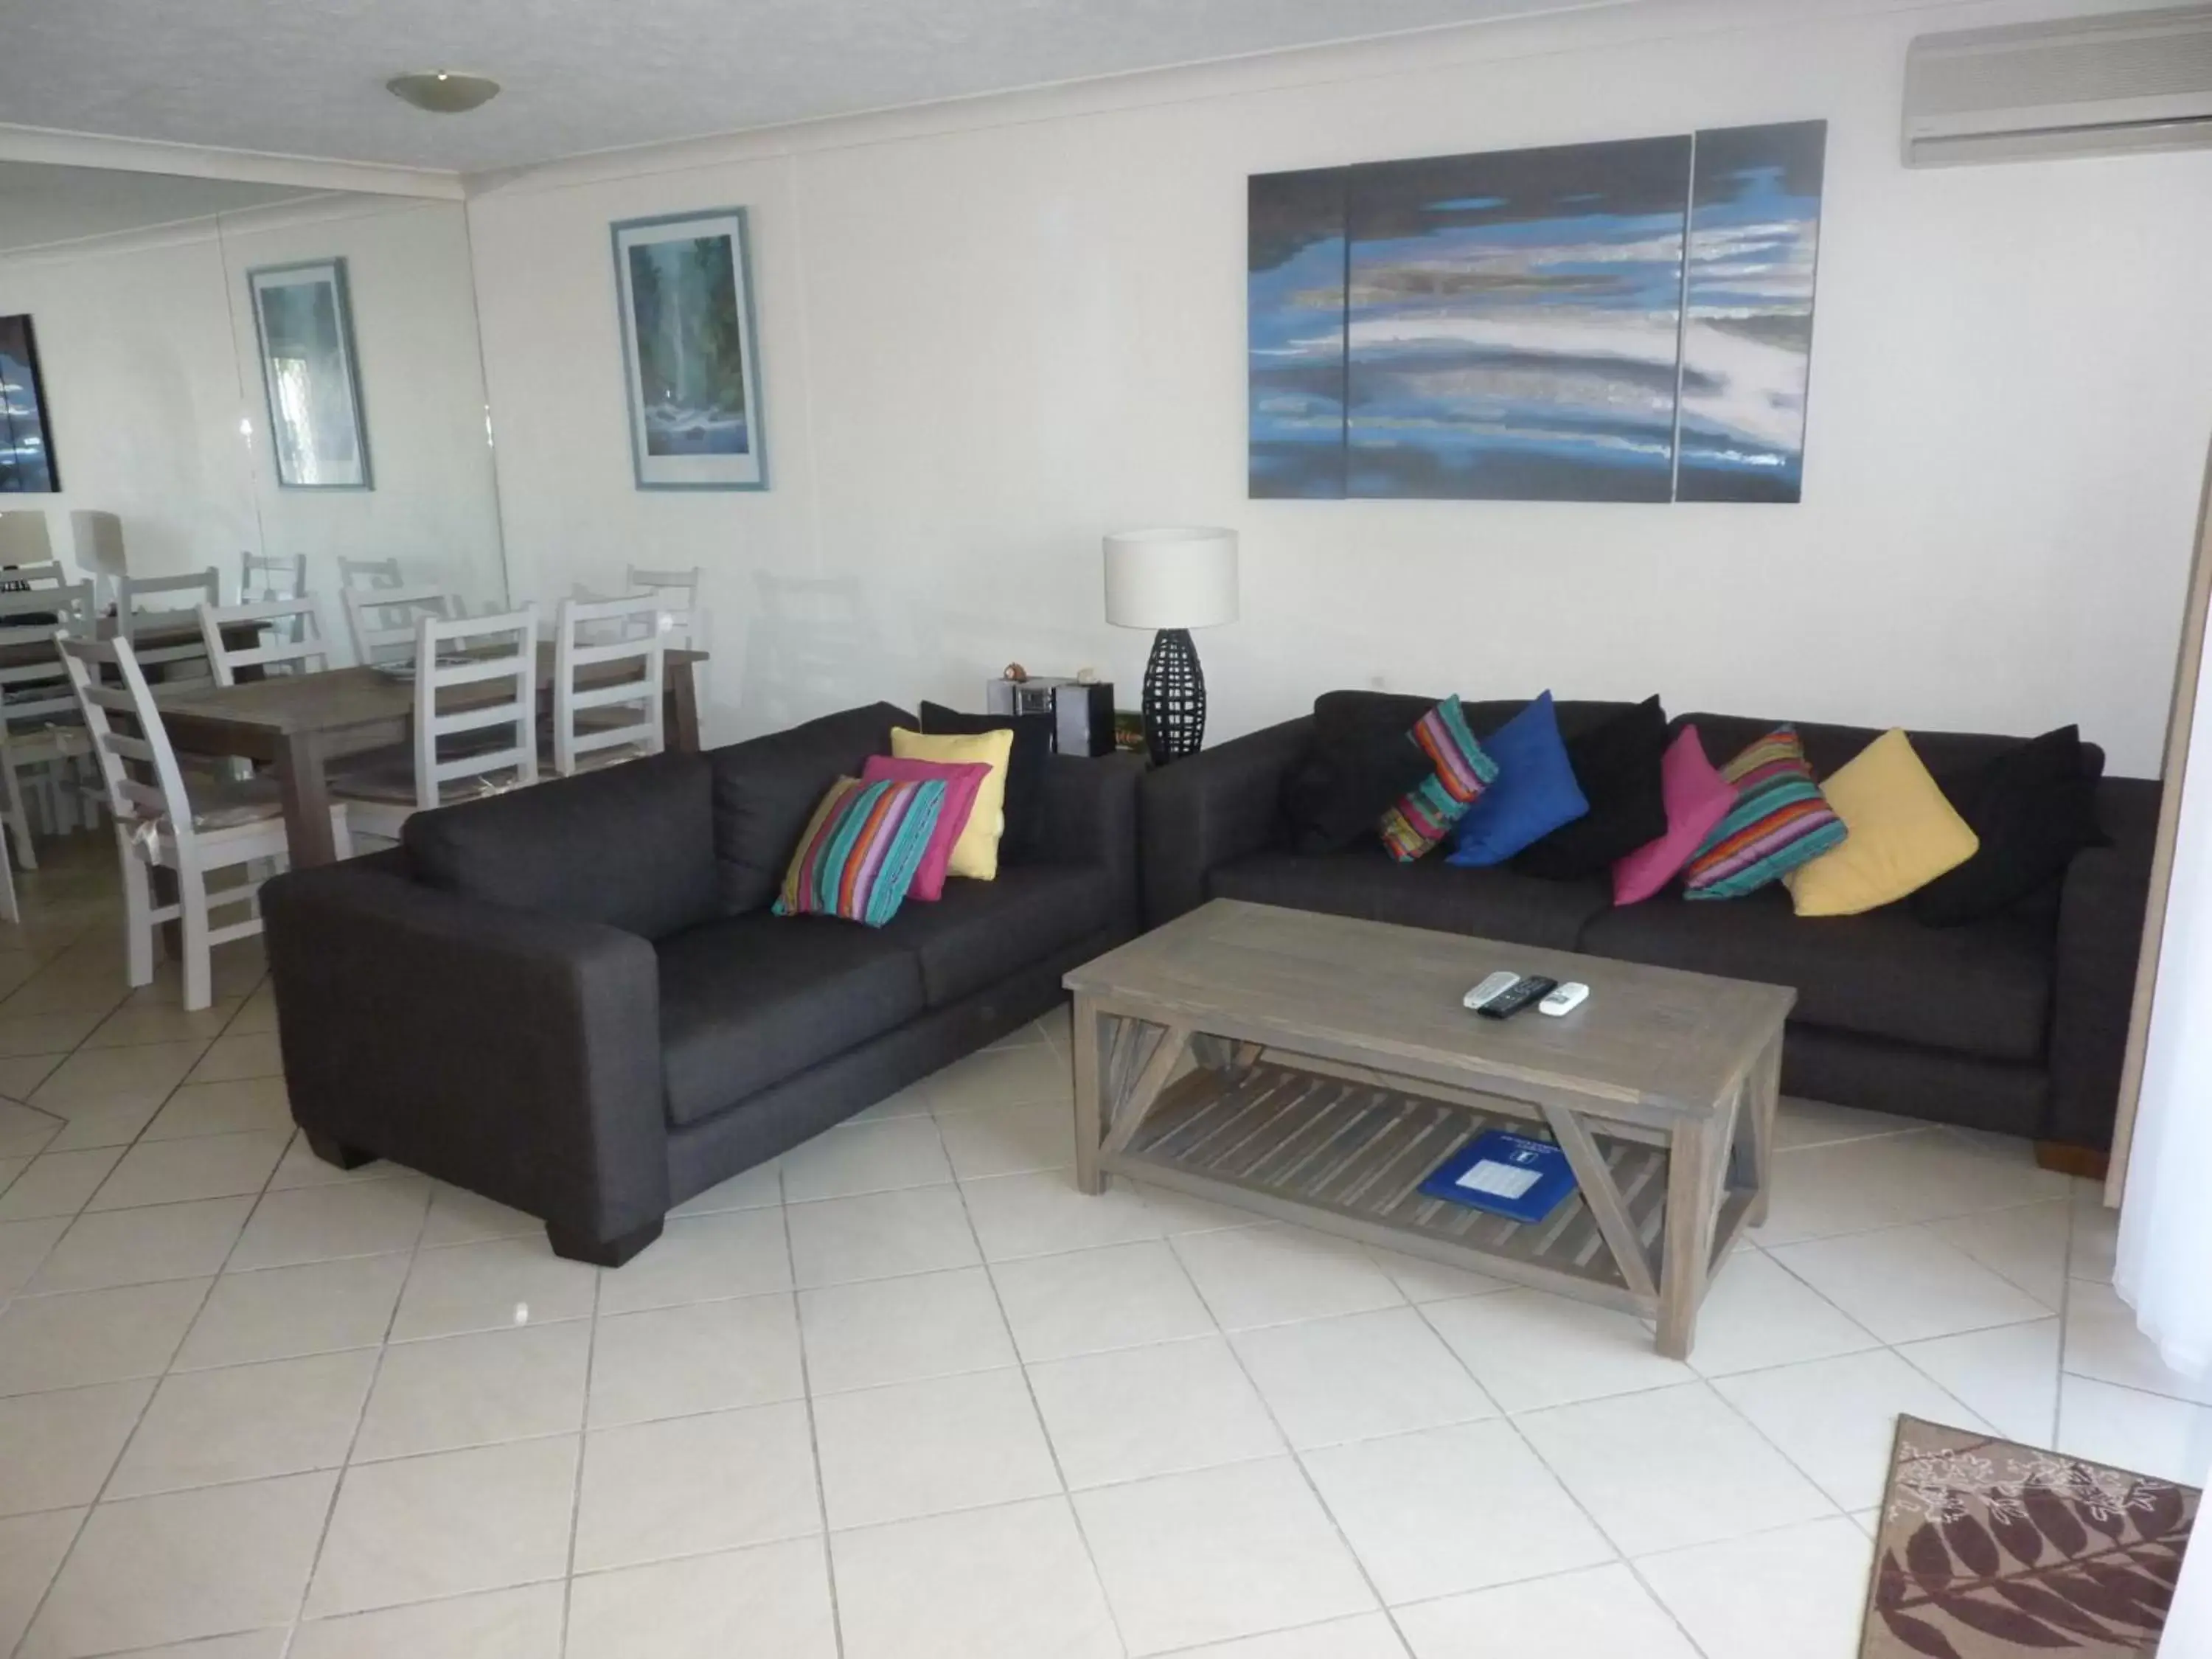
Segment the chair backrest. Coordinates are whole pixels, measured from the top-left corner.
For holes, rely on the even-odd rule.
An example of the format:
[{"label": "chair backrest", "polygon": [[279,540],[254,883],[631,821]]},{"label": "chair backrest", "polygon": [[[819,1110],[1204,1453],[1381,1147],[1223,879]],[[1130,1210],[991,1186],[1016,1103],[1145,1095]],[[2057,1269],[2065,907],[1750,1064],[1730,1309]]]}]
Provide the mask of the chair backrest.
[{"label": "chair backrest", "polygon": [[357,661],[366,666],[404,656],[414,648],[417,623],[422,620],[450,621],[458,614],[453,598],[433,584],[414,586],[346,587],[343,592],[348,627]]},{"label": "chair backrest", "polygon": [[0,589],[16,591],[36,587],[42,584],[61,586],[68,585],[68,572],[58,560],[37,563],[0,566]]},{"label": "chair backrest", "polygon": [[671,643],[688,648],[701,629],[697,608],[697,596],[702,573],[699,567],[684,569],[654,569],[632,565],[627,570],[630,592],[652,592],[660,601],[662,610],[671,617],[667,632]]},{"label": "chair backrest", "polygon": [[[422,615],[415,629],[414,768],[417,808],[425,810],[442,804],[447,783],[511,771],[517,785],[534,785],[538,778],[537,733],[538,613],[533,605],[516,611],[449,620]],[[460,750],[441,740],[503,730],[506,741],[490,748],[481,738]]]},{"label": "chair backrest", "polygon": [[0,512],[0,565],[33,565],[51,562],[54,558],[46,514],[43,509],[15,509]]},{"label": "chair backrest", "polygon": [[76,699],[93,744],[118,836],[128,836],[133,825],[164,819],[179,843],[188,842],[193,834],[192,812],[175,756],[136,653],[127,638],[105,640],[58,632],[55,638]]},{"label": "chair backrest", "polygon": [[119,517],[112,513],[78,508],[70,513],[71,532],[77,567],[96,577],[119,578],[127,574],[127,561]]},{"label": "chair backrest", "polygon": [[[240,669],[257,667],[266,672],[319,672],[329,666],[315,602],[311,599],[297,598],[221,606],[203,604],[198,615],[205,651],[217,684],[234,685]],[[252,626],[253,644],[234,647],[226,635],[234,635]]]},{"label": "chair backrest", "polygon": [[39,725],[75,714],[77,706],[53,641],[58,632],[87,635],[92,632],[92,585],[88,581],[65,587],[0,593],[0,653],[20,654],[27,659],[0,668],[0,743],[4,743],[8,728]]},{"label": "chair backrest", "polygon": [[196,628],[188,640],[156,646],[148,646],[142,636],[150,629],[194,625],[199,605],[221,604],[219,570],[212,565],[199,572],[168,577],[139,578],[125,574],[116,579],[118,632],[133,644],[136,662],[142,667],[158,666],[164,682],[211,676],[213,670]]},{"label": "chair backrest", "polygon": [[398,557],[378,560],[355,558],[341,556],[336,562],[341,589],[366,588],[400,588],[405,584]]},{"label": "chair backrest", "polygon": [[[644,594],[604,601],[563,600],[559,605],[554,665],[554,765],[560,775],[573,775],[584,755],[613,748],[634,747],[642,754],[658,754],[664,749],[663,708],[664,663],[669,616],[658,595]],[[592,716],[580,726],[580,715]]]},{"label": "chair backrest", "polygon": [[239,592],[242,603],[299,599],[306,596],[306,556],[304,553],[289,556],[258,554],[249,550],[241,553],[241,579]]}]

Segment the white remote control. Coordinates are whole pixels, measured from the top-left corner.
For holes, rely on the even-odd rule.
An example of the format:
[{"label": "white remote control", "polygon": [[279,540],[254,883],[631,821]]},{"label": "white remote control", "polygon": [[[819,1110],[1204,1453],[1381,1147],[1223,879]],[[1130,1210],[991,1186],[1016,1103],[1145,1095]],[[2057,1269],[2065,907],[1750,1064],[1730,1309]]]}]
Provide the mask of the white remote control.
[{"label": "white remote control", "polygon": [[1520,981],[1521,975],[1510,970],[1501,970],[1492,974],[1467,993],[1463,998],[1463,1006],[1469,1010],[1475,1010]]},{"label": "white remote control", "polygon": [[1577,981],[1562,982],[1538,1004],[1539,1012],[1553,1017],[1563,1016],[1581,1005],[1589,995],[1589,988],[1586,984]]}]

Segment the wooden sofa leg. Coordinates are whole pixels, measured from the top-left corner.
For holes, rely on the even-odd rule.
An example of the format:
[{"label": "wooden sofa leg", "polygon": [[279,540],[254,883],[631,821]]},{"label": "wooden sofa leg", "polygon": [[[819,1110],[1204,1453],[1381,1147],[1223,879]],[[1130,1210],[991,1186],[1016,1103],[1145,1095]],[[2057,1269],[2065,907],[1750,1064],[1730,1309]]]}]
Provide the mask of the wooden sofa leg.
[{"label": "wooden sofa leg", "polygon": [[319,1159],[342,1170],[351,1170],[375,1160],[377,1154],[343,1143],[325,1133],[310,1129],[303,1131],[309,1150]]},{"label": "wooden sofa leg", "polygon": [[621,1267],[662,1235],[664,1222],[658,1218],[613,1240],[602,1240],[557,1222],[548,1222],[546,1231],[550,1247],[555,1255],[604,1267]]},{"label": "wooden sofa leg", "polygon": [[2040,1169],[2102,1182],[2109,1171],[2109,1153],[2065,1143],[2046,1140],[2035,1142],[2035,1159]]}]

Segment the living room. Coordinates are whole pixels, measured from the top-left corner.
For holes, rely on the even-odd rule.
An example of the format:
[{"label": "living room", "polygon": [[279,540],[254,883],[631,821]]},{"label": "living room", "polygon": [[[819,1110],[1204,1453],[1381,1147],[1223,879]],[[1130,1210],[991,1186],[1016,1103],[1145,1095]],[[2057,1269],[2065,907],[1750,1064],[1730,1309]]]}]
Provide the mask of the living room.
[{"label": "living room", "polygon": [[[2212,1392],[2160,1294],[2121,1273],[2106,1151],[2135,1114],[2136,1167],[2191,1164],[2162,1110],[2185,1090],[2189,826],[2176,798],[2201,641],[2200,503],[2212,433],[2212,115],[2170,146],[1908,160],[1908,64],[1923,36],[2130,14],[2126,0],[1480,0],[1243,9],[838,1],[802,12],[678,3],[465,16],[420,3],[281,19],[230,0],[158,20],[112,0],[0,23],[0,319],[35,326],[35,376],[57,477],[5,496],[97,577],[92,526],[112,520],[133,580],[304,558],[293,598],[334,597],[348,558],[434,585],[477,615],[688,574],[667,749],[407,821],[401,850],[307,870],[301,816],[320,819],[319,750],[219,749],[282,781],[294,871],[253,939],[213,947],[204,994],[126,976],[117,843],[36,799],[0,1009],[0,1652],[1197,1656],[1958,1654],[1981,1659],[2008,1609],[2093,1651],[2186,1653],[2178,1524],[2108,1535],[2162,1577],[2154,1623],[1903,1581],[1899,1417],[2115,1469],[2191,1510],[2212,1462]],[[1279,492],[1257,471],[1256,181],[1291,173],[1821,125],[1802,281],[1809,343],[1776,397],[1794,429],[1786,490],[1696,497],[1662,465],[1655,494],[1358,486]],[[1547,690],[1573,754],[1579,704],[1698,725],[1713,769],[1786,720],[1823,788],[1879,733],[1902,728],[1931,785],[2076,727],[2100,814],[2025,902],[2033,966],[1962,960],[1958,929],[1856,958],[1846,1013],[1820,963],[1750,972],[1742,961],[1607,951],[1605,880],[1463,972],[1484,928],[1237,887],[1225,824],[1251,803],[1279,835],[1280,781],[1218,784],[1329,694],[1460,695],[1478,740]],[[1062,730],[1048,769],[1010,751],[1006,833],[1031,836],[987,908],[919,946],[912,1006],[850,1047],[790,1003],[781,1026],[666,1059],[674,958],[662,936],[720,903],[748,938],[877,939],[852,921],[771,916],[818,799],[921,737],[976,737],[1009,665],[1162,707],[1146,656],[1159,618],[1103,599],[1103,538],[1157,526],[1223,526],[1233,586],[1197,635],[1203,745],[1157,720],[1158,765]],[[1411,1079],[1424,1102],[1510,1090],[1576,1014],[1482,1020],[1458,994],[1491,969],[1588,977],[1586,1021],[1650,1008],[1620,1079],[1602,1055],[1522,1103],[1547,1139],[1643,1089],[1677,1017],[1714,1038],[1718,1131],[1684,1113],[1577,1168],[1607,1306],[1544,1276],[1543,1250],[1493,1273],[1122,1163],[1201,1073]],[[743,463],[655,445],[635,247],[726,237],[742,344]],[[276,453],[290,411],[273,274],[322,283],[343,335],[350,450]],[[1719,1245],[1693,1283],[1668,1267],[1646,1185],[1695,1144],[1724,1163],[1706,1218]],[[760,1010],[857,951],[692,956],[700,995]],[[1300,920],[1291,935],[1173,934],[1218,972],[1188,985],[1152,930],[1196,927],[1199,906],[1258,898]],[[173,1330],[158,1356],[58,1358],[63,1334],[105,1357],[106,1326],[46,1323],[73,1297]],[[500,981],[492,962],[552,950],[578,917],[635,949]],[[1689,429],[1692,320],[1662,359],[1664,460]],[[1682,984],[1598,975],[1668,968],[1793,992],[1685,1009]],[[1528,284],[1563,295],[1651,254],[1594,247]],[[1363,892],[1433,890],[1362,830]],[[1960,1060],[1948,1035],[2002,1014],[2033,1029]],[[1394,1005],[1406,986],[1460,975],[1440,1007]],[[880,938],[920,938],[932,907],[911,897]],[[216,723],[164,710],[180,751]],[[1348,340],[1375,290],[1339,287]],[[645,1089],[649,1135],[606,1103]]]}]

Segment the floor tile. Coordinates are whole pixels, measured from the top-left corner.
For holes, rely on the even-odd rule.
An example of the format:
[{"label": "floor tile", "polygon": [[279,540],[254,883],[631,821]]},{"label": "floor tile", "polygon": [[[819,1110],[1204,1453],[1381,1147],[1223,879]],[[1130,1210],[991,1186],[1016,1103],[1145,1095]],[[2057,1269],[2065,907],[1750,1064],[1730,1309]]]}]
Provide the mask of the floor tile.
[{"label": "floor tile", "polygon": [[577,1321],[393,1344],[385,1350],[361,1423],[353,1461],[368,1462],[574,1431],[581,1426],[592,1334],[587,1323]]},{"label": "floor tile", "polygon": [[123,1001],[84,1038],[82,1047],[88,1049],[165,1042],[210,1042],[222,1034],[242,1005],[242,999],[218,999],[205,1009],[188,1011],[180,1006],[155,1002]]},{"label": "floor tile", "polygon": [[1898,1415],[1903,1413],[1963,1428],[1982,1430],[1989,1426],[1955,1398],[1892,1352],[1878,1351],[1716,1381],[1715,1386],[1761,1433],[1845,1510],[1870,1507],[1881,1500]]},{"label": "floor tile", "polygon": [[287,1643],[291,1634],[289,1628],[280,1626],[136,1650],[118,1659],[285,1659]]},{"label": "floor tile", "polygon": [[[61,1130],[64,1121],[52,1115],[22,1105],[11,1099],[0,1099],[0,1156],[33,1156],[43,1150]],[[0,1081],[4,1079],[5,1062],[0,1062]]]},{"label": "floor tile", "polygon": [[1203,1199],[1150,1183],[1113,1177],[1109,1190],[1125,1185],[1141,1195],[1166,1237],[1233,1228],[1269,1224],[1268,1218],[1250,1210]]},{"label": "floor tile", "polygon": [[1067,1060],[1050,1045],[1025,1044],[973,1054],[939,1070],[925,1082],[933,1108],[940,1115],[1043,1102],[1073,1103],[1073,1076]]},{"label": "floor tile", "polygon": [[2070,1277],[2110,1284],[2113,1277],[2117,1251],[2119,1211],[2104,1204],[2103,1183],[2077,1179],[2071,1197],[2071,1243],[2068,1270]]},{"label": "floor tile", "polygon": [[0,1310],[0,1396],[159,1375],[165,1370],[206,1296],[210,1281],[203,1278],[70,1294],[20,1297]]},{"label": "floor tile", "polygon": [[154,1389],[151,1380],[133,1381],[0,1399],[0,1515],[90,1504],[96,1498]]},{"label": "floor tile", "polygon": [[554,1256],[542,1238],[499,1240],[418,1252],[390,1333],[395,1341],[584,1317],[592,1311],[598,1270]]},{"label": "floor tile", "polygon": [[785,1211],[796,1283],[806,1288],[977,1264],[981,1259],[957,1188],[945,1185],[787,1206]]},{"label": "floor tile", "polygon": [[845,1121],[853,1123],[878,1121],[898,1117],[928,1115],[933,1109],[925,1081],[908,1085],[881,1099]]},{"label": "floor tile", "polygon": [[287,1659],[560,1659],[564,1588],[557,1582],[477,1593],[445,1600],[301,1623],[294,1639]]},{"label": "floor tile", "polygon": [[1066,1498],[1054,1498],[835,1534],[830,1541],[846,1659],[1121,1659],[1123,1651],[1095,1571]]},{"label": "floor tile", "polygon": [[1754,1249],[1739,1249],[1714,1277],[1698,1316],[1690,1365],[1710,1377],[1862,1351],[1880,1346],[1878,1339],[1774,1260]]},{"label": "floor tile", "polygon": [[1694,1375],[1688,1366],[1657,1354],[1651,1329],[1631,1316],[1538,1291],[1517,1290],[1495,1295],[1423,1305],[1422,1312],[1500,1408],[1510,1413],[1653,1389],[1686,1381]]},{"label": "floor tile", "polygon": [[782,1159],[784,1194],[787,1202],[833,1198],[946,1182],[953,1178],[934,1121],[925,1115],[834,1127],[787,1153]]},{"label": "floor tile", "polygon": [[1852,1659],[1859,1651],[1859,1624],[1873,1568],[1872,1541],[1853,1522],[1838,1516],[1735,1540],[1644,1558],[1637,1565],[1641,1577],[1691,1635],[1707,1659],[1772,1659],[1777,1632],[1789,1632],[1790,1659]]},{"label": "floor tile", "polygon": [[283,1065],[277,1039],[273,1032],[252,1032],[222,1036],[208,1048],[205,1054],[191,1069],[188,1079],[196,1084],[282,1075]]},{"label": "floor tile", "polygon": [[2064,1293],[2071,1224],[2071,1202],[2061,1200],[2021,1206],[1928,1224],[1926,1229],[2024,1291],[2039,1304],[2056,1310]]},{"label": "floor tile", "polygon": [[814,1403],[814,1427],[829,1522],[833,1529],[872,1525],[962,1508],[979,1507],[1049,1494],[1061,1488],[1051,1452],[1020,1370],[1003,1370],[905,1383],[819,1398]]},{"label": "floor tile", "polygon": [[1030,1383],[1070,1489],[1280,1455],[1285,1445],[1261,1397],[1224,1340],[1206,1337],[1047,1362],[1030,1367]]},{"label": "floor tile", "polygon": [[789,1291],[793,1281],[782,1214],[777,1210],[749,1210],[669,1220],[661,1238],[623,1267],[605,1274],[599,1304],[603,1313],[619,1313],[714,1298]]},{"label": "floor tile", "polygon": [[1885,1113],[1784,1096],[1778,1103],[1775,1125],[1777,1148],[1788,1150],[1869,1139],[1874,1136],[1926,1129],[1926,1121]]},{"label": "floor tile", "polygon": [[296,1135],[269,1182],[271,1193],[309,1187],[358,1185],[395,1177],[413,1178],[413,1172],[387,1159],[376,1159],[349,1170],[341,1170],[315,1156],[301,1135]]},{"label": "floor tile", "polygon": [[292,1618],[312,1563],[336,1474],[324,1472],[105,1504],[94,1511],[19,1649],[22,1659],[64,1659],[285,1623]]},{"label": "floor tile", "polygon": [[380,1344],[385,1336],[410,1261],[404,1255],[387,1255],[248,1272],[229,1271],[216,1280],[174,1362],[179,1369],[245,1363]]},{"label": "floor tile", "polygon": [[781,1159],[746,1170],[685,1200],[669,1213],[679,1217],[774,1206],[781,1202]]},{"label": "floor tile", "polygon": [[1387,1273],[1408,1301],[1416,1304],[1493,1293],[1514,1288],[1510,1283],[1464,1268],[1450,1266],[1401,1252],[1368,1246],[1366,1254]]},{"label": "floor tile", "polygon": [[791,1296],[781,1294],[709,1302],[601,1318],[598,1322],[590,1380],[588,1419],[592,1428],[803,1398],[805,1390],[799,1331]]},{"label": "floor tile", "polygon": [[0,1223],[52,1217],[72,1217],[85,1206],[124,1154],[125,1148],[112,1147],[47,1153],[36,1158],[0,1194]]},{"label": "floor tile", "polygon": [[0,1157],[0,1194],[3,1194],[24,1171],[33,1160],[30,1157]]},{"label": "floor tile", "polygon": [[2062,1322],[2054,1319],[1903,1345],[1897,1352],[2001,1434],[2032,1445],[2048,1447],[2054,1443],[2057,1410]]},{"label": "floor tile", "polygon": [[1834,1513],[1834,1505],[1707,1385],[1701,1382],[1655,1393],[1583,1402],[1521,1418],[1517,1426],[1623,1553],[1632,1555],[1717,1540]]},{"label": "floor tile", "polygon": [[159,1103],[151,1098],[134,1100],[126,1099],[109,1104],[76,1103],[54,1106],[52,1109],[64,1120],[60,1130],[47,1145],[50,1151],[126,1146],[136,1140],[159,1111]]},{"label": "floor tile", "polygon": [[1301,1456],[1316,1486],[1387,1603],[1426,1599],[1589,1565],[1614,1559],[1614,1549],[1509,1424],[1496,1421],[1426,1431],[1307,1452]]},{"label": "floor tile", "polygon": [[264,982],[246,1000],[226,1031],[232,1036],[258,1031],[274,1031],[277,1030],[277,1013],[272,983]]},{"label": "floor tile", "polygon": [[291,1133],[294,1127],[287,1092],[282,1077],[182,1085],[172,1094],[147,1129],[145,1139],[151,1141],[199,1135],[258,1130]]},{"label": "floor tile", "polygon": [[1494,1405],[1419,1313],[1409,1308],[1389,1310],[1239,1332],[1231,1340],[1291,1444],[1301,1449],[1486,1419],[1497,1415]]},{"label": "floor tile", "polygon": [[1212,1333],[1215,1324],[1168,1244],[1143,1243],[996,1264],[991,1269],[1016,1345],[1025,1360],[1032,1362]]},{"label": "floor tile", "polygon": [[1295,1629],[1258,1635],[1180,1650],[1175,1659],[1407,1659],[1408,1650],[1400,1640],[1388,1616],[1373,1613]]},{"label": "floor tile", "polygon": [[714,1552],[817,1533],[821,1525],[807,1411],[802,1404],[790,1403],[592,1431],[588,1434],[578,1514],[574,1566],[579,1572]]},{"label": "floor tile", "polygon": [[1510,1584],[1398,1610],[1397,1617],[1416,1659],[1487,1659],[1508,1654],[1548,1659],[1700,1659],[1697,1650],[1627,1567],[1613,1564],[1531,1582]]},{"label": "floor tile", "polygon": [[428,1200],[429,1185],[418,1176],[337,1187],[271,1190],[260,1199],[231,1263],[234,1268],[275,1267],[412,1249],[420,1231]]},{"label": "floor tile", "polygon": [[579,1442],[566,1436],[355,1466],[345,1473],[305,1606],[306,1616],[316,1618],[557,1577],[566,1567]]},{"label": "floor tile", "polygon": [[2067,1196],[2069,1177],[2036,1169],[2032,1161],[1996,1157],[1936,1127],[1907,1133],[1778,1153],[1770,1218],[1753,1236],[1762,1247],[1956,1217]]},{"label": "floor tile", "polygon": [[964,1180],[1073,1167],[1075,1143],[1072,1104],[1064,1100],[1048,1100],[982,1109],[940,1112],[937,1121],[953,1171]]},{"label": "floor tile", "polygon": [[1052,1170],[963,1181],[960,1186],[985,1260],[1001,1261],[1159,1237],[1164,1230],[1142,1196],[1127,1182],[1116,1182],[1101,1194],[1085,1194],[1074,1187],[1072,1170]]},{"label": "floor tile", "polygon": [[811,1538],[763,1545],[743,1550],[583,1575],[574,1581],[566,1659],[721,1659],[750,1652],[781,1659],[836,1659],[837,1649],[823,1541]]},{"label": "floor tile", "polygon": [[71,1117],[77,1108],[139,1103],[157,1109],[185,1077],[209,1045],[198,1040],[138,1045],[120,1048],[78,1050],[55,1069],[37,1089],[27,1103]]},{"label": "floor tile", "polygon": [[259,1194],[289,1140],[289,1130],[257,1131],[140,1143],[129,1150],[88,1206],[95,1212],[215,1198]]},{"label": "floor tile", "polygon": [[496,1238],[533,1235],[541,1231],[544,1224],[537,1218],[466,1190],[441,1182],[434,1182],[427,1216],[420,1238],[421,1244],[428,1247],[483,1242]]},{"label": "floor tile", "polygon": [[0,1054],[10,1058],[51,1054],[64,1054],[76,1048],[91,1030],[95,1030],[105,1014],[95,1007],[74,1011],[37,1013],[0,1013]]},{"label": "floor tile", "polygon": [[1885,1342],[1903,1342],[2044,1318],[2055,1312],[1927,1227],[1892,1230],[1781,1247],[1771,1253],[1784,1267],[1808,1283]]},{"label": "floor tile", "polygon": [[2198,1486],[2212,1467],[2212,1408],[2069,1375],[2062,1377],[2057,1450],[2133,1472]]},{"label": "floor tile", "polygon": [[344,1462],[376,1364],[373,1352],[352,1352],[168,1376],[162,1381],[108,1485],[106,1498],[132,1497],[226,1482],[337,1468]]},{"label": "floor tile", "polygon": [[2173,1371],[2164,1364],[2154,1345],[2139,1328],[2135,1313],[2109,1285],[2078,1280],[2072,1285],[2065,1316],[2064,1370],[2075,1376],[2199,1404],[2212,1404],[2212,1376],[2194,1379]]},{"label": "floor tile", "polygon": [[67,1216],[0,1223],[0,1297],[12,1295],[29,1282],[71,1224]]},{"label": "floor tile", "polygon": [[1404,1298],[1389,1275],[1358,1244],[1302,1228],[1273,1224],[1180,1237],[1172,1247],[1223,1328],[1234,1329],[1364,1311],[1403,1304]]},{"label": "floor tile", "polygon": [[25,1288],[33,1293],[94,1290],[126,1285],[211,1275],[222,1268],[254,1203],[252,1197],[236,1197],[83,1214],[72,1222]]},{"label": "floor tile", "polygon": [[973,1267],[801,1291],[798,1305],[811,1389],[818,1395],[1014,1364],[1018,1359],[990,1277],[983,1268]]},{"label": "floor tile", "polygon": [[0,1651],[12,1652],[78,1533],[85,1511],[73,1509],[0,1518]]},{"label": "floor tile", "polygon": [[1229,1466],[1085,1491],[1072,1499],[1129,1653],[1144,1656],[1369,1611],[1375,1603],[1355,1561],[1291,1458]]}]

